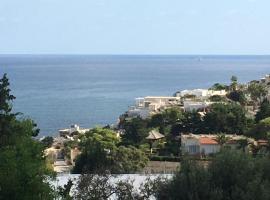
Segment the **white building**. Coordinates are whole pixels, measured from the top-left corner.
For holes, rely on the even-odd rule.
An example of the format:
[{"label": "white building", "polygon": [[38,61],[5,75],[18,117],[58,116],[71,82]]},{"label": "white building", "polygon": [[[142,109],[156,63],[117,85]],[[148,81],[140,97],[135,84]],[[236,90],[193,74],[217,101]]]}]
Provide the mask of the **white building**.
[{"label": "white building", "polygon": [[[221,147],[216,140],[217,136],[218,135],[204,135],[202,134],[198,135],[192,134],[188,134],[186,135],[181,135],[181,146],[184,154],[185,153],[186,153],[190,155],[207,155],[216,153],[220,151],[220,147]],[[247,139],[250,143],[254,142],[254,140],[249,138],[244,137],[246,136],[230,135],[226,135],[227,138],[228,136],[228,140],[225,145],[230,148],[236,149],[239,145],[237,141],[243,139]]]},{"label": "white building", "polygon": [[66,129],[63,129],[59,130],[60,137],[61,136],[67,136],[72,134],[73,133],[77,132],[81,134],[83,134],[91,129],[82,129],[76,124],[73,125],[71,125],[70,128]]},{"label": "white building", "polygon": [[203,110],[209,107],[213,102],[201,101],[184,101],[183,103],[184,107],[184,111],[187,112],[202,110]]},{"label": "white building", "polygon": [[260,79],[260,83],[264,84],[265,85],[270,86],[270,74],[269,74],[264,77]]},{"label": "white building", "polygon": [[259,82],[264,85],[267,86],[268,90],[268,93],[267,98],[270,102],[270,74],[266,75],[264,76],[266,77],[261,78]]},{"label": "white building", "polygon": [[224,96],[228,93],[224,90],[217,91],[217,90],[198,89],[194,89],[192,90],[184,90],[175,94],[177,95],[175,96],[184,97],[187,95],[193,95],[197,98],[208,98],[215,95]]},{"label": "white building", "polygon": [[181,138],[181,144],[183,152],[183,153],[187,153],[190,155],[199,155],[203,154],[207,155],[211,154],[216,153],[220,150],[220,146],[215,140],[215,136],[211,135],[196,135],[190,134],[188,135],[182,135]]},{"label": "white building", "polygon": [[135,106],[130,107],[127,113],[129,117],[132,117],[139,116],[144,119],[159,111],[161,109],[163,109],[171,107],[180,104],[180,97],[162,96],[146,96],[148,97],[140,98],[136,98],[135,101]]}]

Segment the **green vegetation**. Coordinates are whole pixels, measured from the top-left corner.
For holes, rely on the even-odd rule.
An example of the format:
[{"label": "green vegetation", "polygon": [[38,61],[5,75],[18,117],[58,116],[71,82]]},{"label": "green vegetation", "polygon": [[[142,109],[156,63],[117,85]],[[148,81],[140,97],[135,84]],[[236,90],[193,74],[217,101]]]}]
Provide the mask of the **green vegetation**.
[{"label": "green vegetation", "polygon": [[210,86],[209,90],[214,90],[218,91],[223,90],[227,90],[230,88],[228,86],[223,84],[217,83],[216,83],[211,87]]},{"label": "green vegetation", "polygon": [[228,137],[224,134],[218,134],[215,140],[216,140],[217,143],[222,147],[225,145],[230,138]]},{"label": "green vegetation", "polygon": [[[176,107],[170,108],[152,116],[150,119],[142,119],[138,117],[133,119],[122,119],[122,123],[120,124],[124,131],[122,136],[124,145],[131,144],[136,144],[138,145],[147,144],[145,138],[150,130],[155,129],[166,136],[163,142],[156,142],[153,144],[156,154],[160,156],[181,156],[180,146],[181,144],[180,139],[181,133],[190,133],[199,134],[203,133],[216,134],[220,133],[229,134],[237,134],[241,135],[247,132],[253,124],[253,120],[247,117],[245,109],[239,104],[232,102],[226,103],[216,103],[212,104],[204,115],[201,115],[197,112],[183,112],[180,108]],[[140,140],[136,139],[140,137]]]},{"label": "green vegetation", "polygon": [[262,120],[251,128],[247,133],[247,135],[256,139],[268,139],[270,136],[270,117],[266,118]]},{"label": "green vegetation", "polygon": [[255,118],[256,122],[260,122],[259,121],[268,117],[270,117],[270,104],[268,100],[266,99],[264,99],[261,104],[260,107],[259,111],[256,113]]},{"label": "green vegetation", "polygon": [[81,137],[81,142],[78,144],[82,152],[76,160],[75,166],[73,170],[74,173],[79,173],[86,172],[90,173],[104,171],[108,170],[112,173],[129,173],[136,172],[143,168],[146,164],[148,160],[144,152],[132,146],[120,146],[120,139],[114,131],[109,129],[100,128],[96,128],[91,130]]},{"label": "green vegetation", "polygon": [[233,75],[231,78],[231,82],[230,89],[232,91],[236,91],[237,90],[238,82],[238,78],[237,77]]},{"label": "green vegetation", "polygon": [[48,181],[53,179],[53,174],[48,170],[45,159],[43,154],[44,146],[40,143],[32,138],[38,135],[38,130],[32,120],[28,119],[18,119],[18,114],[12,112],[12,107],[11,103],[16,98],[10,94],[9,83],[6,73],[1,80],[0,78],[0,199],[26,199],[24,200],[33,199],[53,199],[54,195],[54,192]]},{"label": "green vegetation", "polygon": [[227,98],[229,98],[231,100],[235,102],[239,102],[241,105],[245,105],[247,102],[247,101],[244,91],[238,90],[235,90],[231,91],[231,92],[227,94]]},{"label": "green vegetation", "polygon": [[[107,199],[113,195],[120,199],[148,199],[153,196],[159,199],[193,199],[197,200],[212,199],[229,200],[240,199],[270,199],[270,163],[269,156],[270,148],[269,144],[270,138],[270,104],[265,98],[267,92],[265,87],[257,83],[252,83],[246,88],[238,84],[237,77],[232,77],[230,87],[216,83],[211,89],[218,90],[225,89],[229,91],[227,98],[215,95],[209,98],[214,102],[205,112],[184,112],[178,107],[173,107],[162,111],[147,119],[122,117],[119,127],[122,131],[120,138],[115,130],[108,127],[92,129],[84,134],[77,133],[74,141],[65,142],[63,151],[67,159],[70,159],[70,150],[76,147],[82,152],[76,159],[73,173],[87,173],[80,177],[79,183],[75,187],[75,199]],[[0,82],[0,199],[52,199],[56,198],[65,199],[74,199],[70,195],[70,191],[73,184],[70,180],[64,187],[60,187],[55,190],[49,183],[54,177],[44,155],[44,149],[51,146],[53,142],[53,137],[46,137],[40,141],[32,139],[37,136],[39,131],[32,120],[23,118],[17,113],[12,113],[12,102],[15,98],[10,92],[8,78],[4,75]],[[120,181],[113,185],[110,183],[111,173],[117,174],[138,172],[145,167],[149,159],[157,161],[181,161],[181,171],[177,172],[172,180],[159,179],[155,180],[148,179],[139,189],[134,188],[132,180]],[[205,160],[204,166],[198,161],[183,158],[181,152],[181,144],[180,137],[182,133],[192,133],[196,134],[207,133],[218,134],[216,141],[223,147],[221,152],[209,160]],[[264,140],[265,152],[261,153],[260,147],[252,147],[252,155],[247,154],[246,147],[250,145],[247,139],[239,140],[239,151],[227,151],[224,145],[230,139],[226,134],[238,134]],[[153,128],[166,136],[150,143],[154,151],[150,153],[149,148],[149,142],[145,139]],[[255,116],[255,120],[247,117],[246,106],[250,99],[254,105],[260,104],[259,110]]]},{"label": "green vegetation", "polygon": [[253,102],[257,102],[257,101],[261,102],[261,100],[263,100],[267,94],[267,88],[261,84],[255,83],[251,83],[248,87],[248,89],[247,89]]},{"label": "green vegetation", "polygon": [[219,103],[211,105],[210,110],[205,116],[203,122],[205,128],[207,133],[218,133],[222,132],[228,134],[243,134],[246,130],[248,127],[248,120],[245,114],[245,110],[239,105],[234,103],[226,104]]},{"label": "green vegetation", "polygon": [[41,140],[41,142],[44,146],[46,148],[52,147],[51,146],[53,143],[53,139],[54,141],[53,137],[49,136],[46,137]]},{"label": "green vegetation", "polygon": [[226,98],[219,95],[214,95],[212,96],[208,99],[212,102],[226,102]]},{"label": "green vegetation", "polygon": [[171,200],[245,200],[249,199],[264,200],[270,199],[270,170],[270,161],[268,157],[256,157],[254,158],[247,154],[245,154],[240,151],[228,151],[224,150],[216,156],[212,162],[208,163],[207,167],[203,166],[200,162],[188,160],[182,161],[181,169],[173,178],[173,179],[161,184],[157,188],[156,196],[158,200],[166,199]]},{"label": "green vegetation", "polygon": [[210,161],[203,162],[195,160],[185,159],[181,162],[181,169],[169,179],[159,177],[154,179],[148,178],[138,187],[134,187],[134,180],[129,178],[125,180],[120,180],[114,183],[110,180],[116,178],[107,172],[98,175],[92,174],[84,174],[80,177],[75,189],[75,199],[107,199],[113,196],[117,199],[121,200],[138,199],[143,200],[154,199],[161,200],[165,199],[172,200],[247,200],[268,200],[270,197],[270,160],[268,156],[259,156],[255,157],[237,150],[228,150],[224,149],[219,153]]},{"label": "green vegetation", "polygon": [[126,200],[146,200],[153,199],[157,190],[162,183],[165,183],[166,179],[162,178],[151,179],[149,176],[144,183],[140,184],[139,188],[134,186],[134,180],[129,178],[125,180],[120,180],[115,183],[112,183],[111,179],[116,178],[110,174],[106,172],[98,175],[92,174],[84,174],[80,176],[78,183],[75,189],[75,199],[82,200],[88,199],[89,200],[105,200],[109,199]]},{"label": "green vegetation", "polygon": [[[258,83],[252,82],[247,86],[238,83],[238,79],[236,76],[232,76],[230,86],[228,86],[218,83],[214,84],[210,89],[215,90],[221,90],[225,89],[228,93],[226,97],[215,95],[208,98],[214,103],[206,109],[206,112],[200,112],[196,111],[190,112],[184,112],[178,107],[174,107],[161,111],[147,119],[135,118],[122,118],[119,128],[123,130],[122,140],[122,145],[136,145],[137,147],[148,144],[145,138],[151,129],[156,129],[166,137],[161,141],[156,141],[153,145],[154,153],[151,157],[155,156],[176,157],[181,156],[181,146],[180,137],[182,133],[205,134],[219,134],[226,138],[226,134],[234,134],[252,136],[257,139],[266,139],[268,134],[260,121],[270,116],[270,105],[267,100],[263,100],[267,93],[266,87]],[[250,106],[258,103],[261,102],[261,106],[254,119],[254,109],[250,111]],[[244,140],[241,145],[245,145]]]},{"label": "green vegetation", "polygon": [[138,118],[133,118],[129,120],[124,120],[121,125],[125,131],[125,133],[122,138],[123,138],[123,143],[126,145],[134,145],[139,146],[144,140],[145,142],[145,137],[149,136],[148,135],[147,122],[146,120],[142,120],[141,118],[137,117]]}]

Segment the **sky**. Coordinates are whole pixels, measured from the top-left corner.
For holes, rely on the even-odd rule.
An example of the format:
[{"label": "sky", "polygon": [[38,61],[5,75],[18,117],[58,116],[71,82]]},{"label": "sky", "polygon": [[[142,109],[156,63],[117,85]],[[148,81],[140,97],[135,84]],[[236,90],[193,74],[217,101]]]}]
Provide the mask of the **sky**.
[{"label": "sky", "polygon": [[228,54],[232,55],[257,54],[270,54],[270,0],[265,0],[0,0],[0,54]]}]

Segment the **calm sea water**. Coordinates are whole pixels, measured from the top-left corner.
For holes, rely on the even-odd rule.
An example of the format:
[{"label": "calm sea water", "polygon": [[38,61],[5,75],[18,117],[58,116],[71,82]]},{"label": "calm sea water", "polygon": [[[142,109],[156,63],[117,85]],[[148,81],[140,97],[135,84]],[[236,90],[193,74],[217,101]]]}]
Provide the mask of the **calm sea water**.
[{"label": "calm sea water", "polygon": [[150,95],[171,95],[178,90],[196,88],[207,88],[217,82],[228,83],[232,75],[236,75],[241,82],[258,79],[270,72],[270,56],[88,56],[84,55],[72,56],[38,56],[2,55],[0,58],[0,75],[7,72],[10,79],[12,92],[17,98],[14,103],[14,109],[23,113],[26,117],[30,117],[36,121],[41,129],[41,135],[55,135],[58,129],[68,127],[72,124],[76,123],[83,127],[92,127],[96,125],[103,125],[116,123],[119,115],[126,111],[128,107],[134,103],[134,98]]}]

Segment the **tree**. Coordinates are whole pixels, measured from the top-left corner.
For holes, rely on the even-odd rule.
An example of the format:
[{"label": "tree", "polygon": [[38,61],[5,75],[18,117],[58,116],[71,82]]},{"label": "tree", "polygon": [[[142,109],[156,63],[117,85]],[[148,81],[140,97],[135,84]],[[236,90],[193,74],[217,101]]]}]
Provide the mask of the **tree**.
[{"label": "tree", "polygon": [[211,104],[210,111],[204,116],[203,120],[203,124],[205,128],[205,131],[209,133],[217,133],[222,132],[226,134],[243,134],[244,132],[248,127],[248,120],[245,115],[245,110],[239,105],[234,103],[226,104],[219,103]]},{"label": "tree", "polygon": [[268,118],[266,117],[270,117],[270,104],[268,100],[266,99],[264,99],[261,104],[260,107],[259,111],[256,113],[255,117],[255,121],[258,122],[263,119]]},{"label": "tree", "polygon": [[220,135],[219,133],[215,139],[216,142],[222,147],[228,142],[230,138],[225,135],[226,134],[221,133]]},{"label": "tree", "polygon": [[250,144],[248,140],[249,139],[244,138],[237,141],[237,142],[239,146],[239,147],[237,148],[242,149],[243,153],[244,152],[246,151],[246,147]]},{"label": "tree", "polygon": [[226,101],[226,98],[223,97],[219,95],[214,95],[210,97],[210,99],[209,97],[210,101],[215,102],[219,102]]},{"label": "tree", "polygon": [[137,145],[137,146],[143,143],[143,142],[148,135],[149,129],[148,131],[147,125],[148,125],[147,121],[138,117],[130,120],[126,120],[123,124],[124,133],[122,137],[123,139],[123,143],[127,145]]},{"label": "tree", "polygon": [[247,100],[245,96],[245,93],[243,91],[239,90],[235,90],[231,91],[231,92],[227,94],[227,98],[231,99],[233,101],[238,102],[242,105],[245,105]]},{"label": "tree", "polygon": [[44,146],[46,148],[52,147],[51,146],[53,143],[53,139],[54,141],[53,137],[49,136],[46,137],[41,140],[41,142]]},{"label": "tree", "polygon": [[101,173],[97,174],[82,174],[79,179],[77,185],[75,189],[75,199],[82,200],[86,200],[84,199],[91,200],[106,200],[110,198],[114,193],[114,187],[112,183],[110,181],[112,177],[112,175],[108,173],[104,173],[100,174]]},{"label": "tree", "polygon": [[179,200],[245,200],[247,199],[266,200],[270,198],[270,192],[269,194],[270,186],[269,182],[270,180],[270,168],[269,170],[270,160],[266,157],[253,157],[240,151],[234,151],[223,149],[217,156],[213,158],[213,161],[209,163],[207,167],[204,166],[198,162],[189,160],[184,160],[181,164],[181,170],[176,173],[172,179],[162,184],[158,187],[156,196],[158,200],[164,199]]},{"label": "tree", "polygon": [[10,94],[11,90],[9,87],[10,84],[8,78],[7,79],[7,74],[4,74],[2,79],[0,79],[0,113],[2,114],[11,115],[12,108],[12,104],[11,103],[16,97]]},{"label": "tree", "polygon": [[46,161],[43,153],[44,147],[38,141],[33,139],[32,137],[37,135],[38,130],[32,120],[28,119],[18,120],[16,113],[12,113],[12,101],[16,98],[10,94],[9,83],[6,73],[1,80],[0,78],[0,162],[0,199],[53,199],[54,195],[54,192],[48,181],[52,180],[53,174],[46,167]]},{"label": "tree", "polygon": [[118,180],[116,179],[120,178],[105,171],[104,173],[100,174],[84,174],[80,176],[77,184],[75,190],[75,196],[74,194],[75,199],[82,200],[86,199],[91,200],[103,200],[107,199],[128,200],[145,200],[154,199],[157,190],[162,184],[166,182],[166,178],[159,177],[152,179],[149,177],[146,178],[143,183],[136,187],[134,184],[134,180],[130,178],[122,179]]},{"label": "tree", "polygon": [[237,77],[233,75],[231,78],[231,83],[230,87],[232,91],[233,91],[237,90],[238,80],[238,78]]},{"label": "tree", "polygon": [[259,102],[257,101],[261,102],[262,99],[264,99],[268,92],[267,93],[267,88],[263,85],[258,83],[254,83],[254,82],[250,84],[249,85],[247,90],[250,94],[250,96],[254,103]]},{"label": "tree", "polygon": [[181,123],[182,127],[182,132],[187,133],[191,133],[198,134],[203,132],[204,126],[202,119],[202,117],[198,112],[194,111],[190,112],[186,112],[184,113],[184,117]]},{"label": "tree", "polygon": [[148,161],[148,159],[145,153],[139,149],[136,148],[132,146],[127,147],[121,146],[117,148],[115,152],[111,152],[113,153],[112,158],[113,156],[113,162],[111,171],[114,173],[120,173],[124,174],[129,173],[134,173],[138,172],[145,167]]},{"label": "tree", "polygon": [[115,132],[111,130],[107,129],[99,128],[95,128],[86,133],[82,136],[81,141],[79,144],[82,153],[77,157],[74,168],[73,169],[73,173],[92,172],[96,172],[103,171],[110,168],[112,163],[112,157],[110,156],[112,151],[115,151],[116,147],[116,144],[120,142],[120,140]]},{"label": "tree", "polygon": [[16,121],[16,119],[17,113],[12,113],[12,102],[15,98],[16,97],[10,94],[11,91],[9,87],[9,81],[6,74],[5,73],[2,79],[0,79],[0,146],[5,146],[10,144],[14,142],[16,136],[14,132],[10,129],[10,125]]},{"label": "tree", "polygon": [[142,169],[146,165],[148,160],[146,155],[141,150],[131,146],[127,147],[122,146],[118,146],[120,143],[120,139],[116,135],[114,131],[107,129],[100,128],[96,128],[86,133],[79,145],[82,152],[76,160],[74,170],[73,168],[73,173],[80,173],[84,172],[89,173],[98,173],[103,172],[107,170],[113,173],[129,173],[136,172]]},{"label": "tree", "polygon": [[260,121],[259,122],[259,123],[253,126],[254,127],[250,129],[246,134],[248,136],[252,137],[256,139],[268,139],[268,133],[270,133],[270,117],[264,119]]},{"label": "tree", "polygon": [[74,184],[73,183],[71,179],[69,179],[67,183],[67,185],[66,183],[63,187],[59,186],[58,186],[57,190],[58,188],[58,193],[60,198],[63,200],[71,200],[73,199],[70,194],[71,189]]},{"label": "tree", "polygon": [[166,135],[170,133],[173,135],[178,135],[177,131],[179,130],[179,126],[181,122],[181,121],[184,117],[183,113],[182,112],[179,108],[173,108],[175,107],[164,110],[163,112],[153,115],[150,120],[148,126],[156,128],[159,128],[159,132]]},{"label": "tree", "polygon": [[174,175],[172,179],[162,183],[157,187],[156,196],[157,200],[169,199],[172,200],[204,200],[211,199],[212,193],[210,188],[211,186],[210,178],[209,174],[205,168],[194,161],[184,159],[181,163],[181,169]]},{"label": "tree", "polygon": [[214,90],[218,91],[223,90],[228,90],[228,86],[223,84],[217,83],[215,83],[211,88],[210,86],[209,90]]}]

